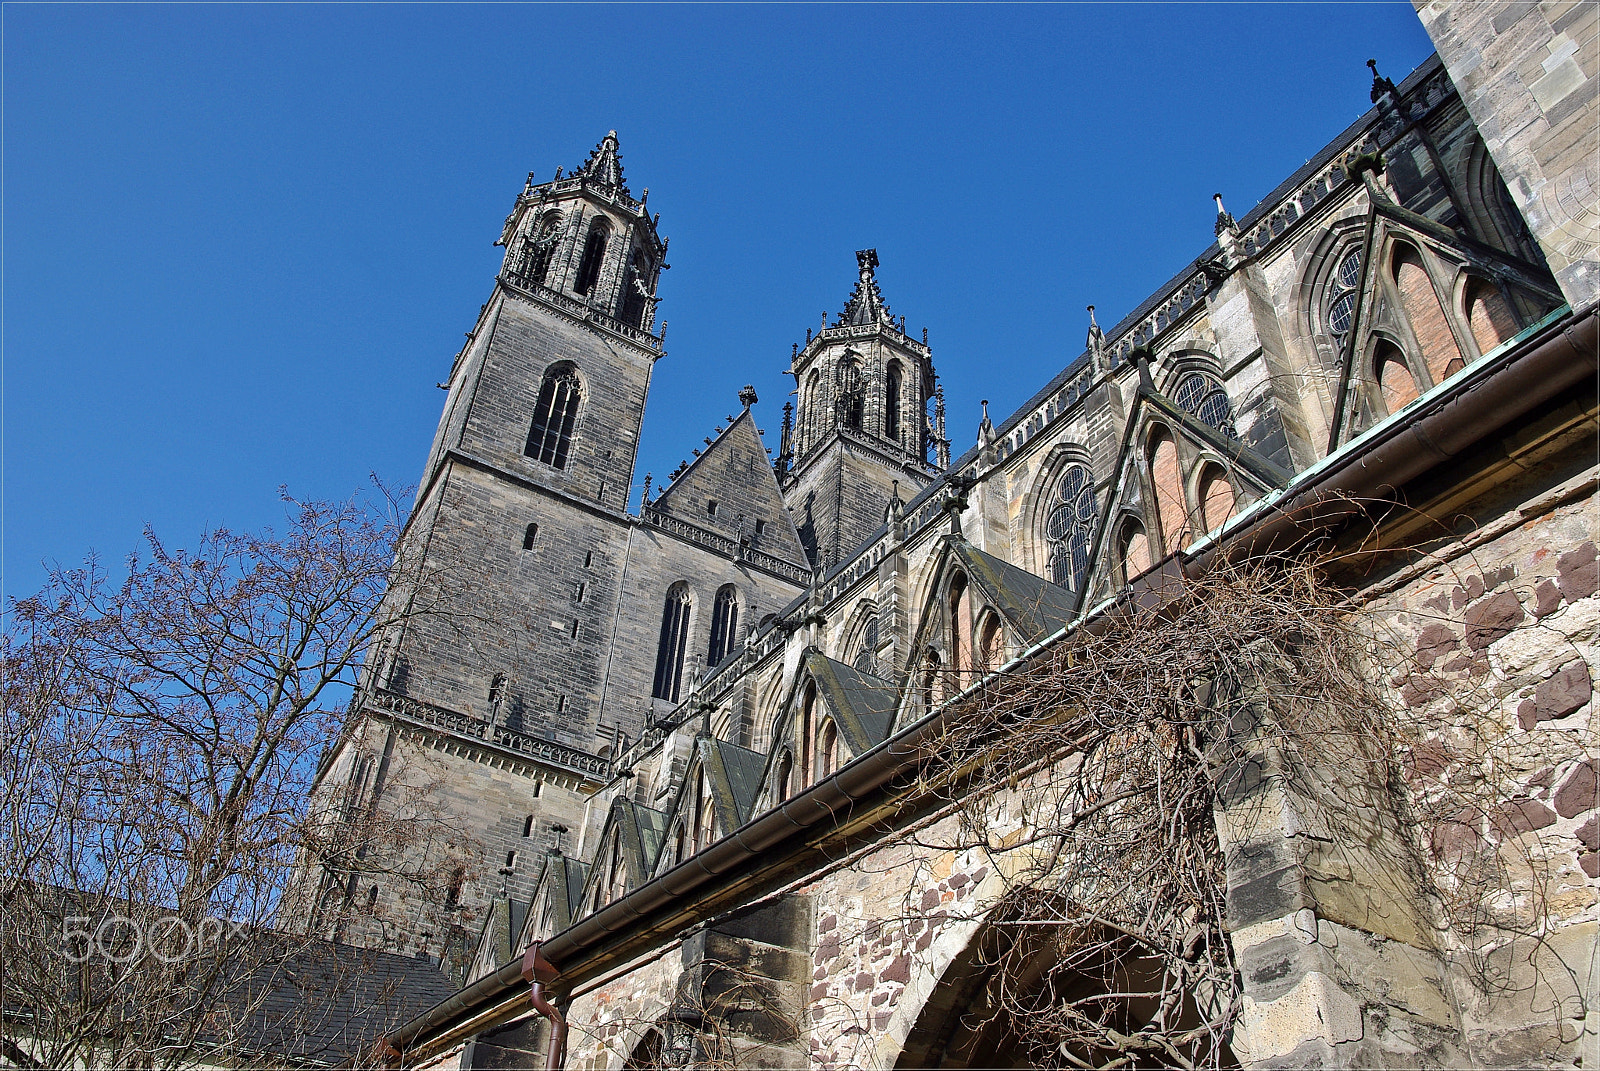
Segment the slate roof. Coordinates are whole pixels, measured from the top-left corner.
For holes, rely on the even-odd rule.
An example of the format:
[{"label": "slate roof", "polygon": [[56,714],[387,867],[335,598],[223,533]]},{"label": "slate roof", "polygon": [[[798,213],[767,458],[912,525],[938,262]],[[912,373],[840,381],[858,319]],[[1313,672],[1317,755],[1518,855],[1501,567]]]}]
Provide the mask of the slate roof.
[{"label": "slate roof", "polygon": [[697,739],[702,769],[706,776],[722,828],[726,833],[738,828],[751,816],[768,756],[706,735]]},{"label": "slate roof", "polygon": [[839,728],[844,741],[854,755],[862,754],[886,738],[899,701],[899,693],[890,682],[858,670],[847,664],[830,658],[813,649],[804,657],[803,666],[817,684],[819,692]]},{"label": "slate roof", "polygon": [[960,561],[973,581],[980,586],[989,600],[1026,641],[1032,642],[1053,634],[1070,622],[1073,612],[1073,596],[1070,591],[980,550],[962,538],[951,537],[950,550]]}]

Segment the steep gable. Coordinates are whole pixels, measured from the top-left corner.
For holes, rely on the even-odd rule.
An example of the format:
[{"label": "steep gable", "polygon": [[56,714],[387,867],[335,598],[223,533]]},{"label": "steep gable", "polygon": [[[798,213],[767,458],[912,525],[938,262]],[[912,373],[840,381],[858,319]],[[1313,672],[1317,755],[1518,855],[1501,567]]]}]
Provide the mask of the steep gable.
[{"label": "steep gable", "polygon": [[676,478],[648,508],[748,545],[806,569],[810,567],[787,509],[750,409],[746,407]]}]

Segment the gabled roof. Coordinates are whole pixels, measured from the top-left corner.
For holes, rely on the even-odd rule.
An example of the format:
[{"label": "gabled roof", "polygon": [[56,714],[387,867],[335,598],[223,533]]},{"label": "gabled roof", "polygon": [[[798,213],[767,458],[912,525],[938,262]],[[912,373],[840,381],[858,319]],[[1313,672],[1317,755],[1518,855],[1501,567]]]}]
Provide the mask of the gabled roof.
[{"label": "gabled roof", "polygon": [[[534,899],[524,923],[524,930],[538,918],[538,911],[530,910],[539,906],[541,896],[547,896],[551,909],[552,932],[559,932],[571,925],[578,916],[577,908],[580,903],[589,868],[585,862],[565,855],[558,847],[546,850],[544,868],[535,889]],[[519,944],[526,944],[530,935],[524,932],[519,939]]]},{"label": "gabled roof", "polygon": [[766,760],[765,755],[713,737],[701,736],[697,738],[697,748],[713,800],[718,810],[719,823],[724,831],[730,832],[740,826],[751,816]]},{"label": "gabled roof", "polygon": [[[809,563],[785,503],[750,408],[746,406],[711,442],[702,453],[685,468],[648,508],[741,542],[808,570]],[[717,502],[716,515],[708,513],[708,502]],[[764,522],[761,536],[755,534],[756,521]]]},{"label": "gabled roof", "polygon": [[898,692],[890,682],[858,670],[847,664],[830,658],[813,649],[805,655],[801,668],[817,683],[818,692],[839,727],[841,735],[852,753],[859,756],[886,738],[898,704]]},{"label": "gabled roof", "polygon": [[1030,642],[1041,639],[1061,629],[1070,621],[1074,610],[1072,592],[978,549],[964,539],[953,536],[950,541],[951,552],[962,564],[973,582],[980,587],[990,603],[995,606],[1024,639]]}]

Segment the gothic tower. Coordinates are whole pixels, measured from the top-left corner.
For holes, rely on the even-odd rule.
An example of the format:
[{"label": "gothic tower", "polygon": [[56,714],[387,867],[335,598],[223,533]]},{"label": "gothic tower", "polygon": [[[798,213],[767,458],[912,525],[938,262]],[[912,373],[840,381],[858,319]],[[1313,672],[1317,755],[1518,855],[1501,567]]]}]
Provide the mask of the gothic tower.
[{"label": "gothic tower", "polygon": [[433,611],[402,615],[366,668],[348,733],[319,773],[318,792],[341,807],[377,808],[430,777],[444,788],[429,794],[458,843],[476,841],[475,863],[442,876],[442,905],[429,902],[429,892],[357,869],[318,877],[317,903],[369,904],[371,916],[431,952],[474,927],[474,913],[488,898],[527,896],[545,850],[580,825],[584,797],[609,776],[608,756],[643,718],[634,705],[602,714],[602,699],[633,522],[626,513],[648,386],[663,343],[653,331],[657,285],[667,246],[645,204],[625,185],[615,132],[609,132],[579,169],[537,185],[530,174],[499,236],[506,250],[494,287],[448,376],[444,409],[397,560],[408,564],[391,583],[390,610],[400,603]]},{"label": "gothic tower", "polygon": [[812,565],[826,570],[884,523],[890,500],[898,492],[903,501],[928,484],[940,471],[928,455],[944,449],[926,414],[935,393],[935,376],[928,346],[905,335],[903,318],[895,322],[875,280],[876,250],[857,251],[859,281],[836,322],[827,324],[794,355],[790,374],[795,377],[799,402],[792,428],[787,429],[777,465],[783,489]]}]

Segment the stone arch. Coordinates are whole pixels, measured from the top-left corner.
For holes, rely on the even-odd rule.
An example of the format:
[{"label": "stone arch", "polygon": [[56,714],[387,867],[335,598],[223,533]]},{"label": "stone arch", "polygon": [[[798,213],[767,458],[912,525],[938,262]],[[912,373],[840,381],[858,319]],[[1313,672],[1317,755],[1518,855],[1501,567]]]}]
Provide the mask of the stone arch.
[{"label": "stone arch", "polygon": [[[1089,487],[1098,507],[1099,497],[1092,458],[1084,447],[1075,443],[1059,443],[1052,448],[1032,485],[1026,493],[1024,508],[1025,523],[1024,538],[1026,561],[1035,575],[1051,579],[1052,540],[1050,534],[1050,521],[1058,506],[1063,504],[1059,498],[1063,483],[1073,467],[1082,467],[1089,479]],[[1085,581],[1093,567],[1085,570]]]},{"label": "stone arch", "polygon": [[1203,533],[1213,532],[1228,520],[1238,508],[1238,497],[1234,479],[1225,462],[1213,454],[1205,453],[1195,466],[1192,473],[1190,498],[1195,504],[1198,530]]},{"label": "stone arch", "polygon": [[[1312,242],[1299,280],[1291,294],[1300,328],[1318,362],[1326,371],[1337,371],[1341,366],[1341,349],[1327,319],[1329,302],[1338,283],[1337,272],[1351,252],[1360,252],[1366,220],[1364,212],[1331,222]],[[1331,397],[1323,401],[1331,407]]]},{"label": "stone arch", "polygon": [[1115,571],[1123,585],[1130,583],[1153,565],[1156,556],[1142,518],[1131,512],[1124,512],[1118,519],[1116,526],[1115,557]]},{"label": "stone arch", "polygon": [[1417,351],[1432,384],[1440,383],[1465,365],[1449,317],[1423,250],[1413,242],[1397,240],[1392,243],[1385,260],[1390,280],[1394,285],[1411,332],[1417,343]]}]

